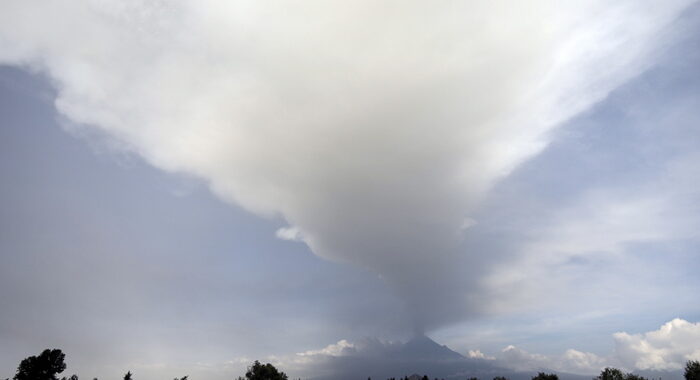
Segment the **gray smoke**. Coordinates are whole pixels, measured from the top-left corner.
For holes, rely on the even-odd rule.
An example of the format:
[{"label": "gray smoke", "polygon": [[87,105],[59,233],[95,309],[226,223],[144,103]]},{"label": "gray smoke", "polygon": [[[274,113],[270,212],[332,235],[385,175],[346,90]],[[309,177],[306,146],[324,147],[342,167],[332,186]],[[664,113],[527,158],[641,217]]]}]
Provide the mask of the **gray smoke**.
[{"label": "gray smoke", "polygon": [[600,99],[624,81],[644,70],[653,50],[663,38],[662,29],[685,7],[687,1],[566,2],[466,2],[462,3],[386,2],[330,2],[278,3],[202,1],[53,1],[7,0],[0,5],[0,63],[19,65],[49,76],[58,91],[56,107],[65,116],[89,130],[96,130],[160,169],[201,178],[221,199],[267,217],[284,219],[290,227],[278,236],[302,239],[318,257],[361,267],[379,274],[404,302],[417,332],[462,319],[483,309],[478,278],[465,278],[488,252],[463,252],[459,247],[464,232],[473,222],[469,215],[492,185],[547,144],[547,131]]}]

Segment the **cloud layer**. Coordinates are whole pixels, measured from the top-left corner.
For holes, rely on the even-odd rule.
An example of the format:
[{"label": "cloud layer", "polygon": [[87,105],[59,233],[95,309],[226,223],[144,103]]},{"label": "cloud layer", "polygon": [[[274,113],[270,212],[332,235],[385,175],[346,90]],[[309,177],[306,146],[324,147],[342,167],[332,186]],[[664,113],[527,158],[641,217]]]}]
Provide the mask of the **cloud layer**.
[{"label": "cloud layer", "polygon": [[473,224],[471,215],[488,188],[546,145],[547,133],[653,63],[653,50],[664,37],[664,29],[688,3],[684,1],[601,3],[475,3],[438,6],[419,3],[325,2],[270,6],[261,3],[98,1],[75,2],[5,1],[0,8],[0,62],[22,66],[47,74],[57,89],[56,107],[62,114],[85,129],[77,131],[108,139],[124,150],[136,153],[156,167],[203,179],[220,198],[259,214],[283,219],[289,226],[277,232],[280,239],[303,240],[317,256],[354,265],[378,273],[403,300],[415,330],[437,327],[484,311],[477,284],[464,278],[464,267],[474,271],[481,253],[459,249],[464,226]]},{"label": "cloud layer", "polygon": [[[561,354],[547,355],[532,353],[512,345],[507,346],[492,356],[483,354],[480,350],[470,350],[462,358],[430,357],[435,347],[421,347],[420,356],[412,356],[401,342],[382,342],[375,339],[367,339],[354,343],[343,340],[319,350],[312,350],[290,356],[275,357],[276,363],[297,373],[312,377],[355,378],[360,375],[376,375],[370,370],[381,371],[380,375],[384,377],[411,375],[411,371],[450,378],[501,376],[512,378],[530,378],[533,373],[540,371],[556,371],[564,378],[578,378],[571,375],[583,375],[588,376],[598,374],[604,367],[614,367],[629,371],[667,378],[680,378],[680,371],[688,360],[700,360],[700,349],[697,344],[700,334],[700,323],[693,323],[677,318],[662,325],[659,329],[639,334],[620,332],[613,334],[614,350],[610,355],[603,356],[570,348]],[[355,373],[358,368],[366,372]]]},{"label": "cloud layer", "polygon": [[631,334],[624,332],[613,333],[614,351],[610,356],[600,356],[593,353],[578,351],[574,349],[569,349],[562,355],[552,356],[533,354],[513,346],[507,346],[497,358],[503,366],[516,370],[527,371],[547,369],[579,374],[594,374],[606,367],[616,367],[631,371],[677,371],[682,370],[688,360],[700,360],[700,347],[698,343],[700,336],[700,323],[691,323],[678,317],[662,325],[659,329],[638,334]]},{"label": "cloud layer", "polygon": [[614,334],[616,347],[615,354],[626,367],[644,370],[678,370],[683,368],[687,360],[700,360],[700,323],[693,323],[677,318],[664,324],[657,330],[639,334],[630,334],[623,332]]}]

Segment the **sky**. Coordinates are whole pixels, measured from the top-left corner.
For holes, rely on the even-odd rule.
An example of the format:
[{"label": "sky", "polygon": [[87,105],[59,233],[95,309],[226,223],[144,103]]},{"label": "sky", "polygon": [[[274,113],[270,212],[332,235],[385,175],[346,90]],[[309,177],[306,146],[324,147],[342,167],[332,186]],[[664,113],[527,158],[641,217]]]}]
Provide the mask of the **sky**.
[{"label": "sky", "polygon": [[196,1],[8,1],[0,3],[0,376],[11,377],[20,359],[52,346],[66,351],[69,372],[83,376],[116,377],[131,369],[141,380],[182,376],[221,379],[239,376],[253,359],[270,360],[293,376],[311,377],[328,358],[342,357],[424,334],[462,354],[518,371],[544,368],[589,376],[608,364],[631,370],[677,370],[689,359],[700,359],[699,241],[700,209],[700,5],[693,1],[482,2],[430,4],[418,2],[326,2],[280,3]]}]

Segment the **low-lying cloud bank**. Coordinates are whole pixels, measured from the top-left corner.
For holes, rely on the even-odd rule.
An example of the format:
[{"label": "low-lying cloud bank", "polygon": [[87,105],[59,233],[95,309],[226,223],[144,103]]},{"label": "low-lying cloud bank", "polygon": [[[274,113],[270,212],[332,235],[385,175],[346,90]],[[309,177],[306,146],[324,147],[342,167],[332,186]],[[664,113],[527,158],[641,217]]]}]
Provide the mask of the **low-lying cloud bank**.
[{"label": "low-lying cloud bank", "polygon": [[511,345],[492,355],[485,354],[476,349],[461,355],[424,337],[412,340],[407,343],[393,342],[383,342],[376,339],[367,339],[354,343],[343,340],[319,350],[312,350],[285,357],[271,357],[274,362],[294,374],[315,378],[364,378],[368,376],[375,378],[397,377],[416,373],[447,378],[468,377],[474,376],[483,378],[504,375],[514,379],[527,378],[537,371],[556,371],[564,378],[586,377],[599,373],[604,367],[615,367],[651,376],[669,379],[682,377],[680,371],[688,360],[700,360],[700,324],[676,318],[664,324],[657,330],[639,334],[616,333],[612,336],[615,347],[612,353],[606,356],[570,349],[559,355],[544,355],[530,352]]},{"label": "low-lying cloud bank", "polygon": [[615,346],[615,355],[626,367],[644,370],[677,370],[683,368],[687,360],[700,360],[700,323],[693,323],[677,318],[661,326],[658,330],[637,334],[629,334],[624,332],[614,333]]},{"label": "low-lying cloud bank", "polygon": [[506,347],[497,358],[503,365],[513,369],[526,370],[548,369],[579,374],[593,374],[605,367],[618,367],[630,371],[635,371],[645,373],[651,373],[655,371],[670,372],[679,371],[683,368],[688,360],[700,360],[700,323],[692,323],[682,319],[676,318],[662,325],[659,329],[643,333],[635,334],[620,332],[613,334],[614,350],[610,356],[600,356],[593,353],[583,352],[572,349],[567,350],[564,354],[557,356],[548,356],[530,353],[512,346]]}]

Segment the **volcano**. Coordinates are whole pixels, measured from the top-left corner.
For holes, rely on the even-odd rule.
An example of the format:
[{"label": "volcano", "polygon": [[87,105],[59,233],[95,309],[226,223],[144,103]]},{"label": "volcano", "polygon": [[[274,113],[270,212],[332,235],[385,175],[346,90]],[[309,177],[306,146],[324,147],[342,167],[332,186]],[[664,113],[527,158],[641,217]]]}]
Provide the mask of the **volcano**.
[{"label": "volcano", "polygon": [[425,335],[420,335],[413,338],[402,345],[398,346],[394,354],[398,357],[408,360],[425,361],[423,360],[438,361],[464,360],[465,357],[444,345],[440,345]]}]

